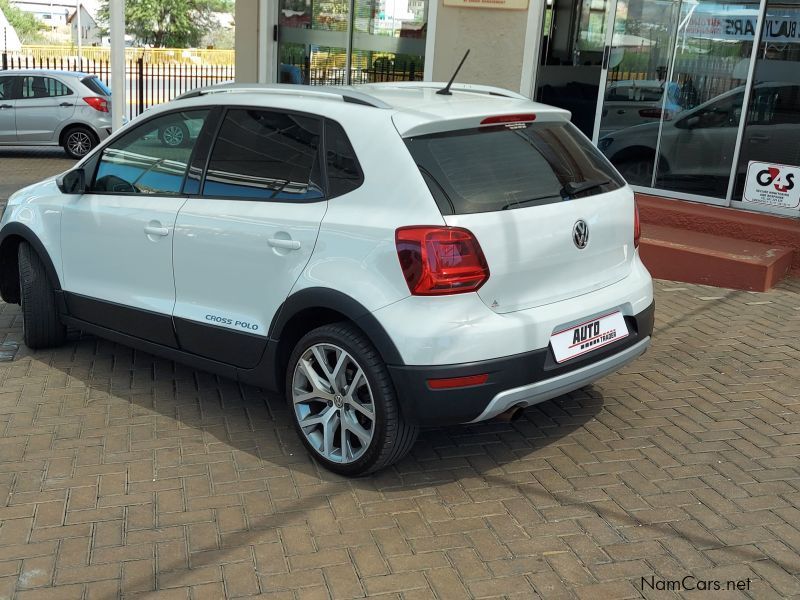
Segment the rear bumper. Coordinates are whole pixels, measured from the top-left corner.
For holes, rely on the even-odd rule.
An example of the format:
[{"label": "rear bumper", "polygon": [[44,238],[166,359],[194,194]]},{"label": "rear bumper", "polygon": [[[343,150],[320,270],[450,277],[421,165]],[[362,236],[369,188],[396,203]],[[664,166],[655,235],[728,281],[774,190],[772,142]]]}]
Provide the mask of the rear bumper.
[{"label": "rear bumper", "polygon": [[[644,353],[649,345],[653,329],[655,303],[634,316],[625,316],[630,334],[626,338],[590,353],[561,364],[557,363],[550,347],[501,358],[464,364],[435,366],[388,366],[406,419],[422,426],[476,422],[490,419],[514,406],[525,407],[553,398],[579,388],[615,371]],[[453,389],[430,389],[428,379],[454,378],[489,373],[485,384]]]}]

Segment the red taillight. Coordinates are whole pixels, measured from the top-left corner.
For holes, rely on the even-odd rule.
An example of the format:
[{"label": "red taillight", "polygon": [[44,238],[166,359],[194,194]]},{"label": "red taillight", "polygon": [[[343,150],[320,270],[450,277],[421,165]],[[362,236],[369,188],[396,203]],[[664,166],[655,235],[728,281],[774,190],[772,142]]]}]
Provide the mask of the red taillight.
[{"label": "red taillight", "polygon": [[644,109],[641,109],[638,111],[640,116],[644,118],[651,118],[658,119],[662,118],[666,121],[670,121],[672,117],[671,111],[667,110],[662,111],[662,109],[658,108],[648,108]]},{"label": "red taillight", "polygon": [[478,374],[480,375],[475,375],[451,378],[432,379],[428,379],[427,383],[430,389],[447,389],[467,387],[481,385],[487,382],[488,378],[488,374]]},{"label": "red taillight", "polygon": [[536,119],[536,115],[532,113],[527,113],[525,114],[497,115],[484,118],[480,123],[481,126],[490,125],[497,125],[519,123],[526,123],[534,121]]},{"label": "red taillight", "polygon": [[637,248],[639,247],[641,232],[640,218],[638,208],[635,202],[634,204],[634,247]]},{"label": "red taillight", "polygon": [[103,112],[109,112],[109,104],[106,98],[100,97],[84,97],[83,100],[85,102],[93,108],[98,111]]},{"label": "red taillight", "polygon": [[442,295],[477,291],[489,278],[489,269],[478,241],[470,231],[462,228],[421,226],[399,228],[396,232],[396,246],[401,267],[410,291],[414,295]]}]

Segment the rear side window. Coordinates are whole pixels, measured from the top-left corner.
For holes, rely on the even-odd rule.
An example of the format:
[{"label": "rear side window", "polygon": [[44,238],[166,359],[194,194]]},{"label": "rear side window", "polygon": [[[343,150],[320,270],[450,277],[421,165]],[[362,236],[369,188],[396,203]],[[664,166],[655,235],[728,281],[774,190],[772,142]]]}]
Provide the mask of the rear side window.
[{"label": "rear side window", "polygon": [[446,132],[406,139],[406,143],[441,210],[446,214],[466,214],[488,212],[542,204],[595,195],[620,188],[625,183],[604,156],[570,122],[540,122],[522,126],[518,124]]},{"label": "rear side window", "polygon": [[363,182],[363,174],[354,150],[346,134],[340,124],[332,121],[326,121],[325,130],[325,138],[327,173],[329,193],[330,198],[346,194],[361,186]]},{"label": "rear side window", "polygon": [[80,82],[92,92],[99,95],[103,95],[110,96],[111,92],[109,88],[98,78],[94,76],[84,78]]},{"label": "rear side window", "polygon": [[64,96],[72,94],[72,90],[60,81],[50,77],[34,76],[26,76],[22,78],[22,84],[20,94],[22,98],[43,98]]},{"label": "rear side window", "polygon": [[203,195],[258,200],[305,201],[319,199],[324,196],[320,180],[319,149],[320,121],[314,118],[293,114],[253,109],[231,109],[226,114],[210,157],[203,190]]}]

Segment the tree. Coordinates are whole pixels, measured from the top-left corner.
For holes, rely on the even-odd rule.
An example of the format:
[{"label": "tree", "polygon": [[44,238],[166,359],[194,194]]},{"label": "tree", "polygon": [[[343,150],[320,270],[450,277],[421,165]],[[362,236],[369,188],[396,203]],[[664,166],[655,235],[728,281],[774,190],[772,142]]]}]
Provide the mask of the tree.
[{"label": "tree", "polygon": [[9,0],[0,0],[0,9],[16,32],[22,44],[25,44],[40,41],[41,37],[42,24],[30,13],[21,10],[14,6],[10,5]]},{"label": "tree", "polygon": [[[204,35],[213,30],[216,24],[213,13],[218,12],[228,12],[232,10],[231,0],[126,0],[125,6],[126,32],[135,37],[138,42],[156,47],[172,47],[181,48],[198,46]],[[102,0],[98,13],[99,21],[107,26],[109,19],[109,0]]]}]

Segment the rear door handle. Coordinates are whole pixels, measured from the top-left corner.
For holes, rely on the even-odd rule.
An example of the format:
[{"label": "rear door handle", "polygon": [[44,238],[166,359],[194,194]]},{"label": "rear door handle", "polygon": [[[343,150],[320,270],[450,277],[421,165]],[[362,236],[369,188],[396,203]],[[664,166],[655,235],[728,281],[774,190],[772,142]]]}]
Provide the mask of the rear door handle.
[{"label": "rear door handle", "polygon": [[147,235],[160,236],[167,236],[169,233],[169,228],[161,226],[147,225],[149,226],[145,226],[144,230]]},{"label": "rear door handle", "polygon": [[761,143],[770,141],[770,137],[769,136],[757,135],[751,135],[750,138],[751,143]]},{"label": "rear door handle", "polygon": [[58,106],[63,107],[71,107],[75,105],[72,103],[67,102],[63,102]]},{"label": "rear door handle", "polygon": [[0,109],[8,109],[13,108],[13,106],[9,104],[2,104],[1,106],[0,104]]},{"label": "rear door handle", "polygon": [[270,246],[277,248],[292,250],[299,250],[301,247],[301,243],[296,240],[276,238],[269,238],[267,241]]}]

